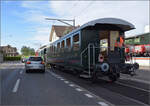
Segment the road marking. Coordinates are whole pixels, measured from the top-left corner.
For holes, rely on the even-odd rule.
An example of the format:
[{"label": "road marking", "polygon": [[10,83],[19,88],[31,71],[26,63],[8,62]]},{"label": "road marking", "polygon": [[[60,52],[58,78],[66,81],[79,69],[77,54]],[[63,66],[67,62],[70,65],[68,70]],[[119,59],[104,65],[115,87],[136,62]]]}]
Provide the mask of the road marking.
[{"label": "road marking", "polygon": [[86,94],[84,95],[90,98],[93,98],[93,96],[89,94]]},{"label": "road marking", "polygon": [[62,79],[59,80],[66,80],[62,78]]},{"label": "road marking", "polygon": [[147,92],[149,92],[150,94],[150,91],[149,90],[141,89],[143,88],[138,88],[134,86],[125,84],[118,82],[116,82],[117,84],[129,87],[140,90]]},{"label": "road marking", "polygon": [[69,81],[64,81],[64,83],[69,83]]},{"label": "road marking", "polygon": [[73,84],[68,85],[72,87],[75,85]]},{"label": "road marking", "polygon": [[[115,106],[113,104],[98,96],[92,93],[86,89],[76,84],[75,86],[83,90],[84,91],[85,91],[90,94],[91,94],[96,98],[105,102],[112,106]],[[46,71],[51,74],[52,73],[54,72],[52,72]],[[72,84],[68,85],[70,86],[71,85],[72,87]],[[71,83],[70,80],[69,82]],[[61,78],[62,78],[62,77],[61,76]],[[73,86],[74,86],[74,85],[73,84]]]},{"label": "road marking", "polygon": [[13,93],[17,92],[18,86],[19,88],[20,79],[17,80],[12,92],[15,92]]},{"label": "road marking", "polygon": [[103,102],[98,102],[98,104],[100,104],[102,106],[107,106],[109,105]]},{"label": "road marking", "polygon": [[55,77],[61,79],[59,78],[63,78],[59,76],[60,75],[55,74],[52,72],[50,72],[46,70],[48,73]]},{"label": "road marking", "polygon": [[58,76],[57,78],[61,79],[63,77]]},{"label": "road marking", "polygon": [[78,88],[75,89],[78,91],[84,91],[82,89]]},{"label": "road marking", "polygon": [[20,71],[20,74],[24,73],[22,72],[24,71]]}]

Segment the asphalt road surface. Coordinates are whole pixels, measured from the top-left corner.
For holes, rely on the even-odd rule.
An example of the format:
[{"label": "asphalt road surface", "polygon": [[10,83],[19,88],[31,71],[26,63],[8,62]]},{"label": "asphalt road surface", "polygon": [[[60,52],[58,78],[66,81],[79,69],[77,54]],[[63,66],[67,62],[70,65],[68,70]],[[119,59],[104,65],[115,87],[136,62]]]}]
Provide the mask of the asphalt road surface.
[{"label": "asphalt road surface", "polygon": [[79,78],[70,73],[68,70],[62,71],[58,69],[47,69],[45,73],[25,73],[24,64],[23,64],[19,62],[12,62],[14,63],[7,62],[9,63],[4,63],[0,65],[0,85],[1,83],[0,96],[1,94],[0,103],[2,105],[97,105],[101,106],[122,105],[136,105],[134,106],[143,105],[150,105],[149,98],[150,93],[150,89],[149,88],[150,84],[143,80],[139,79],[137,81],[125,76],[121,77],[121,79],[115,83],[110,83],[104,80],[100,79],[96,82],[98,83],[93,84],[88,80],[90,79],[83,78]]}]

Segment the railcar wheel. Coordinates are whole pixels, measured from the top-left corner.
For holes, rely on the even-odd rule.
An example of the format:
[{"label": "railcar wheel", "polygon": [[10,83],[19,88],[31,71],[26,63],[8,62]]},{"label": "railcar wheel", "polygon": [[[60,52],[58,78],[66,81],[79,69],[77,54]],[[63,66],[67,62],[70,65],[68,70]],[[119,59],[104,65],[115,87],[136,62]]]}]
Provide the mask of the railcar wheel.
[{"label": "railcar wheel", "polygon": [[97,73],[98,72],[94,71],[91,76],[91,82],[94,83],[96,82],[98,78]]},{"label": "railcar wheel", "polygon": [[115,75],[110,75],[109,78],[111,82],[115,82],[117,80],[117,76]]}]

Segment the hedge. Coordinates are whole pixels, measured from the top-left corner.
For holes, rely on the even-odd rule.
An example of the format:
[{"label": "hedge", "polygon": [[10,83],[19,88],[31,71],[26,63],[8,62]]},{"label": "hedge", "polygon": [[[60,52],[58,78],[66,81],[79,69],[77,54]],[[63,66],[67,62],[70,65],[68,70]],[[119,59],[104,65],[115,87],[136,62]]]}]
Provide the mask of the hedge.
[{"label": "hedge", "polygon": [[17,61],[21,60],[21,56],[5,56],[4,59],[4,61]]}]

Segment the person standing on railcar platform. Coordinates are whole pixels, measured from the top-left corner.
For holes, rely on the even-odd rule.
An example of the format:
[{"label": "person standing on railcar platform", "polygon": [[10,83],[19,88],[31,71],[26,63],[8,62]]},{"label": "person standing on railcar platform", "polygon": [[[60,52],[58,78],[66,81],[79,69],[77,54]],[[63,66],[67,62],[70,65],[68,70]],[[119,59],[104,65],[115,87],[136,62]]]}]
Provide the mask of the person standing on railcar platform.
[{"label": "person standing on railcar platform", "polygon": [[124,50],[124,45],[125,47],[124,42],[124,37],[122,33],[116,40],[115,45],[115,51],[118,51],[120,54],[122,60],[124,61],[124,55],[125,57]]}]

